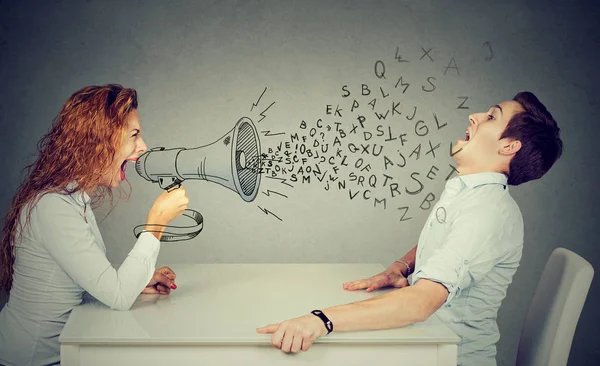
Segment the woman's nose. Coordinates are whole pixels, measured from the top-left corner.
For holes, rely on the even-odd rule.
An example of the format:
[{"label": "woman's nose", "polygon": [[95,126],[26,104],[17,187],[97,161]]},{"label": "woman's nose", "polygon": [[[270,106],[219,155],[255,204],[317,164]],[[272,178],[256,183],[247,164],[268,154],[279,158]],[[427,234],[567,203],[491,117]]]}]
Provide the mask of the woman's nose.
[{"label": "woman's nose", "polygon": [[139,154],[141,154],[147,151],[147,146],[142,138],[139,144],[138,150]]}]

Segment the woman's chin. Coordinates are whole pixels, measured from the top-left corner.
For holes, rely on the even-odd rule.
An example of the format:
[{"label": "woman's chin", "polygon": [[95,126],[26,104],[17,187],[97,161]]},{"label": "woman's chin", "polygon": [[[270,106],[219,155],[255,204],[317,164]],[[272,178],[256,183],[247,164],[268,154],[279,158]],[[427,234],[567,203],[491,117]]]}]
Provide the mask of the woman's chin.
[{"label": "woman's chin", "polygon": [[120,185],[122,180],[120,176],[117,176],[112,180],[108,186],[111,188],[119,188]]}]

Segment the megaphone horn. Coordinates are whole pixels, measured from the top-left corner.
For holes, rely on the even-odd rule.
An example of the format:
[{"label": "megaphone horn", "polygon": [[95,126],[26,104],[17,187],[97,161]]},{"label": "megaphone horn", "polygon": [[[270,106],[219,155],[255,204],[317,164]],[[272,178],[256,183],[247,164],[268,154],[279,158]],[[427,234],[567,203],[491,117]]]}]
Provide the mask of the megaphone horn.
[{"label": "megaphone horn", "polygon": [[207,180],[221,185],[230,189],[239,194],[244,201],[249,202],[255,199],[259,189],[260,181],[260,143],[257,131],[251,119],[243,116],[229,132],[211,144],[189,149],[183,148],[166,149],[162,147],[153,148],[140,156],[135,165],[137,173],[146,180],[159,184],[161,188],[166,189],[182,182],[187,179]]}]

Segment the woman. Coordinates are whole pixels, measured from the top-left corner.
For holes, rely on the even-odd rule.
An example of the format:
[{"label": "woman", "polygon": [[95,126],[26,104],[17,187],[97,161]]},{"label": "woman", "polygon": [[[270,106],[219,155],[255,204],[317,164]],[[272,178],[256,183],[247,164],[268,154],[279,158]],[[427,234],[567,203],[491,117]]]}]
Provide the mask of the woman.
[{"label": "woman", "polygon": [[90,205],[108,197],[112,200],[111,189],[119,187],[120,182],[126,179],[125,172],[127,162],[134,162],[147,148],[142,138],[136,91],[115,85],[85,87],[72,95],[65,103],[49,131],[38,144],[39,156],[29,168],[29,174],[17,191],[6,217],[0,247],[0,284],[11,296],[0,314],[0,365],[34,365],[59,363],[60,358],[58,337],[72,309],[80,303],[85,291],[113,309],[128,310],[141,292],[167,294],[175,287],[175,275],[167,266],[155,271],[163,227],[186,209],[188,201],[184,188],[162,193],[155,201],[147,217],[147,226],[118,270],[114,269],[105,256],[106,249]]}]

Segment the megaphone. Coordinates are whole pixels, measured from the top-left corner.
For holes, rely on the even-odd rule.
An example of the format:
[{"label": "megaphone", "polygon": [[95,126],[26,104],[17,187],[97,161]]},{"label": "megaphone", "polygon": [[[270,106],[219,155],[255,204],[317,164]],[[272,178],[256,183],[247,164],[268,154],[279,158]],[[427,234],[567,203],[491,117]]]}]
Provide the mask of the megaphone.
[{"label": "megaphone", "polygon": [[[237,193],[245,202],[252,202],[257,196],[260,184],[260,143],[257,131],[251,119],[246,117],[241,117],[231,130],[219,139],[210,144],[194,148],[172,148],[156,147],[151,149],[140,156],[135,165],[135,169],[139,175],[150,182],[157,183],[162,189],[169,190],[179,185],[187,179],[204,180],[217,183]],[[195,220],[195,225],[188,227],[174,227],[178,229],[188,229],[181,232],[164,232],[161,241],[172,241],[192,239],[203,229],[203,219],[201,214],[193,210],[188,209],[183,215]],[[136,231],[145,225],[138,225],[134,230],[134,236],[140,236]]]},{"label": "megaphone", "polygon": [[140,156],[135,165],[137,173],[146,180],[159,184],[161,188],[168,189],[179,184],[187,179],[205,180],[219,184],[239,194],[244,201],[249,202],[255,199],[259,189],[260,181],[260,143],[257,131],[251,119],[243,116],[229,132],[211,144],[189,149],[183,148],[166,149],[162,147],[153,148]]}]

